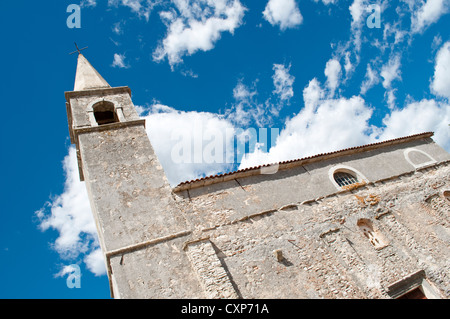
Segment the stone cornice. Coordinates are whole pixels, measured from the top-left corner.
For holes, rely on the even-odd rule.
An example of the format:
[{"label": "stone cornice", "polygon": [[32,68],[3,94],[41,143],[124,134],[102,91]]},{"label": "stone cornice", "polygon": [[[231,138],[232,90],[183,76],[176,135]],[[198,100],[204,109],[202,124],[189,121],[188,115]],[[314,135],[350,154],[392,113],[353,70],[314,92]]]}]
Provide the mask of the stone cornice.
[{"label": "stone cornice", "polygon": [[131,97],[131,89],[126,86],[122,86],[124,87],[102,88],[94,89],[79,91],[71,91],[65,92],[65,98],[69,103],[70,99],[79,97],[95,95],[97,96],[114,94],[123,93],[128,93]]}]

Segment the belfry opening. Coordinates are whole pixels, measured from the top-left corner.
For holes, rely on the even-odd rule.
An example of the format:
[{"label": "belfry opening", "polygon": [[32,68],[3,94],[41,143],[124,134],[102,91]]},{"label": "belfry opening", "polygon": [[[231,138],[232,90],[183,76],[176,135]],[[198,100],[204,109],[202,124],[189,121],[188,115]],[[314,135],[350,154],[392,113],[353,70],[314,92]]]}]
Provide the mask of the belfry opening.
[{"label": "belfry opening", "polygon": [[114,123],[119,122],[119,120],[115,111],[114,104],[110,102],[104,101],[97,103],[93,106],[94,114],[95,119],[98,125],[101,125]]}]

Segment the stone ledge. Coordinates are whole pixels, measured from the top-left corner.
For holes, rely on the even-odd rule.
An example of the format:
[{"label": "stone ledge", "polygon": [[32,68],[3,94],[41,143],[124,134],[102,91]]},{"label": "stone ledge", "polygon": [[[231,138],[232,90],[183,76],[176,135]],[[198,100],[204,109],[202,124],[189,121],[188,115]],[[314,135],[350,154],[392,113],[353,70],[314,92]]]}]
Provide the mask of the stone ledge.
[{"label": "stone ledge", "polygon": [[131,89],[126,86],[122,86],[124,87],[105,88],[91,89],[80,91],[71,91],[65,92],[65,97],[68,102],[70,98],[75,98],[83,96],[100,95],[114,94],[119,93],[128,93],[131,97]]},{"label": "stone ledge", "polygon": [[153,245],[173,239],[189,235],[193,232],[189,230],[185,230],[185,231],[180,232],[166,236],[161,237],[157,238],[147,241],[135,244],[109,251],[105,254],[107,258],[110,258],[114,256],[131,252],[145,248],[149,246]]},{"label": "stone ledge", "polygon": [[97,126],[79,127],[74,127],[73,130],[75,138],[79,134],[102,131],[125,127],[143,125],[145,128],[145,119],[138,119],[140,120],[136,120],[121,122],[106,124]]}]

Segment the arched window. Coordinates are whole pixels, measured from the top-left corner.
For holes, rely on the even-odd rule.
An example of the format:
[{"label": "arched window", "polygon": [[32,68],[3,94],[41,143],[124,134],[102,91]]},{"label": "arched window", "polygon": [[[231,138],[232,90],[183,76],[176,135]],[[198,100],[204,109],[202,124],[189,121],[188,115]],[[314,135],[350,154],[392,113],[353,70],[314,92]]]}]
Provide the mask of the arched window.
[{"label": "arched window", "polygon": [[369,181],[361,172],[354,168],[346,165],[339,164],[331,167],[328,171],[328,176],[330,180],[336,188],[339,191],[352,189],[357,187],[362,186],[369,182]]},{"label": "arched window", "polygon": [[404,153],[405,159],[413,166],[417,169],[428,165],[436,163],[436,162],[430,155],[423,151],[418,149],[410,148],[404,151]]},{"label": "arched window", "polygon": [[358,183],[358,178],[355,176],[347,172],[338,171],[333,174],[334,179],[339,186],[342,187]]},{"label": "arched window", "polygon": [[119,120],[115,111],[115,108],[113,103],[105,101],[104,101],[96,103],[93,107],[94,115],[96,121],[98,125],[102,125],[107,124],[119,122]]}]

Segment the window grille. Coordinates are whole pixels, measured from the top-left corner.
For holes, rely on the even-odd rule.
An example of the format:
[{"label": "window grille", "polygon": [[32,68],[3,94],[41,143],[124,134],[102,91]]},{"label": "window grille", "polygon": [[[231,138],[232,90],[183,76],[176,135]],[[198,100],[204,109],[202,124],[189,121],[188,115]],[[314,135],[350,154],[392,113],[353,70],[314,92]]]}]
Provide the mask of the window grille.
[{"label": "window grille", "polygon": [[348,173],[344,172],[338,172],[334,174],[334,178],[337,184],[341,187],[354,184],[358,182],[357,178],[354,176]]}]

